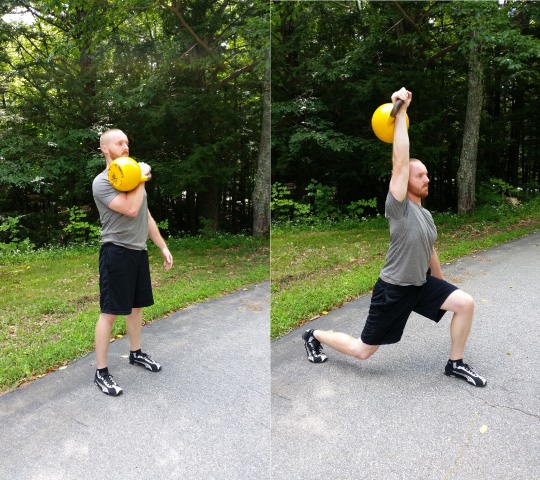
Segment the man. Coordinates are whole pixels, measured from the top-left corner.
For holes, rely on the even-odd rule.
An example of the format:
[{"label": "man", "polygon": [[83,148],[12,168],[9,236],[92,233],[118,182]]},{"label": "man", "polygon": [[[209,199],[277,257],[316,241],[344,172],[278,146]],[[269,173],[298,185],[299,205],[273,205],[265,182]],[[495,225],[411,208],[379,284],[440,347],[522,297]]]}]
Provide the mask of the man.
[{"label": "man", "polygon": [[403,88],[391,96],[394,104],[398,99],[404,102],[396,116],[392,159],[393,169],[384,211],[390,226],[390,244],[385,263],[374,288],[367,320],[360,338],[356,339],[344,333],[311,329],[302,334],[308,358],[311,362],[322,363],[328,358],[322,351],[322,343],[340,352],[365,360],[372,356],[381,345],[396,343],[400,340],[408,318],[413,311],[438,322],[447,311],[453,312],[450,331],[451,335],[450,357],[445,368],[445,375],[461,378],[478,387],[484,387],[487,382],[462,360],[466,341],[470,331],[474,310],[474,300],[466,293],[445,281],[434,245],[437,233],[431,214],[421,206],[421,200],[428,195],[429,180],[426,168],[421,161],[409,158],[409,140],[406,124],[406,112],[412,100],[412,93]]},{"label": "man", "polygon": [[[145,187],[145,182],[141,182],[136,188],[128,192],[122,192],[115,189],[108,180],[108,167],[117,158],[129,155],[128,137],[121,130],[111,129],[103,133],[100,139],[100,149],[106,161],[106,169],[93,180],[93,194],[100,216],[102,227],[99,263],[100,281],[100,305],[101,311],[95,330],[95,342],[97,369],[95,375],[95,384],[107,395],[118,396],[123,392],[107,369],[107,358],[112,326],[118,315],[125,315],[130,344],[129,363],[142,366],[153,372],[161,371],[161,366],[141,351],[142,308],[153,305],[153,300],[146,241],[148,236],[160,250],[166,271],[172,267],[173,258],[157,227],[156,223],[148,211]],[[141,172],[150,178],[150,165],[140,162]]]}]

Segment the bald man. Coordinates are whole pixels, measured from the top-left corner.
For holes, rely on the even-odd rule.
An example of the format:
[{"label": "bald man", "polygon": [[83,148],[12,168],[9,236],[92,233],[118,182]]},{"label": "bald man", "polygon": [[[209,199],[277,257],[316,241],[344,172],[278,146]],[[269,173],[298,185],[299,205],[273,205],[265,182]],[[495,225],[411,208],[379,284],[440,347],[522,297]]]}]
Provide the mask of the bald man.
[{"label": "bald man", "polygon": [[[106,169],[93,180],[93,194],[100,216],[102,227],[100,242],[101,246],[99,260],[100,286],[100,314],[95,331],[96,366],[95,383],[106,395],[117,396],[123,392],[110,373],[107,366],[107,357],[113,323],[118,315],[126,316],[126,325],[130,343],[129,364],[142,366],[152,372],[161,371],[161,366],[145,353],[141,352],[142,308],[153,305],[153,299],[146,241],[148,236],[159,249],[164,261],[164,267],[167,271],[172,267],[173,258],[154,220],[148,211],[145,187],[145,182],[141,182],[136,188],[128,192],[122,192],[115,189],[108,180],[108,167],[117,158],[129,155],[129,145],[127,136],[121,130],[111,129],[103,133],[100,138],[100,149],[106,161]],[[151,167],[142,161],[140,165],[142,174],[150,178]]]},{"label": "bald man", "polygon": [[409,140],[406,124],[406,112],[412,100],[412,93],[403,88],[392,95],[392,103],[402,99],[403,104],[397,114],[395,121],[392,161],[393,170],[385,205],[385,213],[390,225],[390,246],[379,278],[374,287],[368,316],[360,338],[355,338],[345,333],[312,329],[304,331],[303,338],[308,358],[312,363],[324,363],[328,358],[322,351],[322,343],[338,351],[362,360],[367,360],[383,345],[400,342],[408,318],[413,311],[426,317],[435,322],[439,322],[447,311],[453,312],[450,328],[450,356],[444,370],[445,375],[462,379],[477,387],[483,387],[488,382],[463,361],[464,348],[471,328],[474,310],[474,301],[470,295],[445,281],[434,245],[438,233],[430,212],[422,207],[421,200],[428,195],[429,176],[426,167],[420,160],[409,158]]}]

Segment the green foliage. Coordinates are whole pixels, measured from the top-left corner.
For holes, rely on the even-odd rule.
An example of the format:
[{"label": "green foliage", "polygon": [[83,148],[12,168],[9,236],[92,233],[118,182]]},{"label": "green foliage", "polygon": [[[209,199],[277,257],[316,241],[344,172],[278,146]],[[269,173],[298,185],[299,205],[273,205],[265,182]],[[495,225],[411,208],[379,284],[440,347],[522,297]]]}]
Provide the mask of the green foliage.
[{"label": "green foliage", "polygon": [[270,205],[271,209],[272,220],[276,221],[299,220],[307,218],[311,210],[309,205],[297,202],[290,198],[291,192],[288,187],[278,182],[272,184],[271,201]]},{"label": "green foliage", "polygon": [[490,179],[493,190],[499,194],[505,196],[515,196],[519,195],[520,190],[501,179],[497,178]]},{"label": "green foliage", "polygon": [[31,251],[35,246],[30,240],[29,238],[22,239],[18,238],[19,232],[19,217],[12,217],[8,216],[6,219],[0,217],[1,222],[0,225],[0,256],[15,253]]},{"label": "green foliage", "polygon": [[66,234],[68,242],[82,243],[83,242],[92,242],[97,240],[100,238],[101,228],[86,221],[87,215],[81,207],[74,206],[69,209],[69,223],[62,229]]},{"label": "green foliage", "polygon": [[328,185],[323,185],[315,180],[313,178],[307,188],[306,186],[307,196],[311,199],[313,206],[313,215],[320,220],[332,220],[337,218],[340,212],[335,202],[336,188]]},{"label": "green foliage", "polygon": [[457,187],[456,178],[467,110],[468,62],[471,45],[475,45],[481,54],[485,84],[477,172],[477,179],[499,178],[517,188],[533,190],[540,181],[540,158],[537,147],[539,137],[534,106],[540,98],[540,8],[533,2],[404,2],[396,9],[396,2],[361,2],[320,2],[274,2],[272,10],[272,84],[273,114],[272,143],[273,181],[290,185],[302,192],[310,179],[334,187],[339,205],[358,201],[358,191],[365,198],[376,198],[383,204],[391,171],[391,146],[376,139],[371,128],[371,116],[378,106],[389,101],[393,91],[404,85],[413,92],[413,102],[408,112],[410,120],[411,155],[424,161],[431,176],[429,208],[442,211],[456,207]]},{"label": "green foliage", "polygon": [[[236,232],[250,227],[251,196],[260,137],[263,54],[269,43],[268,3],[241,0],[230,3],[205,0],[198,2],[144,2],[140,0],[113,0],[105,2],[38,0],[27,4],[27,15],[32,15],[32,23],[9,23],[0,16],[0,100],[3,106],[0,123],[0,212],[25,212],[24,227],[35,243],[40,245],[57,242],[63,234],[61,221],[48,221],[75,204],[84,208],[91,223],[98,219],[90,188],[92,180],[105,165],[98,149],[99,134],[111,127],[123,129],[130,139],[132,157],[152,165],[154,177],[147,188],[150,209],[157,220],[168,218],[170,233],[197,231],[199,215],[207,218],[215,211],[215,218],[209,218],[214,227]],[[179,22],[179,16],[196,32],[199,41]],[[21,2],[11,2],[2,9],[7,14]]]},{"label": "green foliage", "polygon": [[272,184],[272,199],[271,204],[272,220],[275,225],[284,222],[292,221],[296,224],[309,224],[325,222],[343,221],[362,218],[366,212],[366,207],[370,216],[377,212],[377,199],[373,198],[369,200],[356,200],[345,206],[341,205],[336,197],[336,187],[322,184],[313,179],[306,188],[305,203],[295,201],[291,197],[291,192],[288,187],[278,182]]},{"label": "green foliage", "polygon": [[167,231],[168,231],[169,227],[169,223],[167,219],[166,219],[159,222],[156,222],[156,224],[160,230]]},{"label": "green foliage", "polygon": [[359,218],[363,216],[366,207],[376,210],[377,206],[377,198],[373,198],[369,200],[359,200],[352,202],[347,206],[347,210],[349,214],[349,216],[353,217],[357,217]]},{"label": "green foliage", "polygon": [[0,226],[0,233],[4,237],[3,240],[11,241],[14,240],[19,231],[18,227],[19,221],[19,217],[7,217],[7,219],[3,220]]},{"label": "green foliage", "polygon": [[492,178],[487,181],[481,183],[477,191],[477,201],[479,206],[486,205],[499,205],[506,201],[511,201],[512,198],[522,200],[529,199],[528,191],[533,191],[533,195],[539,193],[537,189],[535,193],[534,183],[529,187],[525,189],[515,187],[499,178]]}]

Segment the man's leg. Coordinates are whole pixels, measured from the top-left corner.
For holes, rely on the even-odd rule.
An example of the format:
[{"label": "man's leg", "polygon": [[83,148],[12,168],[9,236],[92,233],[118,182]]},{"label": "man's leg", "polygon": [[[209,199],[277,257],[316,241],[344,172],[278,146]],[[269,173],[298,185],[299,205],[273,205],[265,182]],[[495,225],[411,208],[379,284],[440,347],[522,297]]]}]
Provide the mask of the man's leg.
[{"label": "man's leg", "polygon": [[448,297],[441,307],[441,309],[454,312],[450,325],[451,343],[450,359],[445,367],[445,375],[463,379],[478,387],[484,387],[487,383],[486,379],[479,375],[467,364],[463,362],[464,348],[470,332],[474,311],[474,301],[471,296],[460,290],[456,290]]},{"label": "man's leg", "polygon": [[378,345],[370,345],[366,344],[361,340],[344,333],[332,331],[314,330],[313,335],[320,342],[329,346],[335,350],[350,356],[352,356],[362,360],[366,360],[372,356],[376,352],[379,347]]},{"label": "man's leg", "polygon": [[126,316],[126,326],[129,338],[130,344],[130,351],[138,351],[141,347],[142,318],[142,308],[133,308],[131,314]]},{"label": "man's leg", "polygon": [[107,357],[110,341],[112,326],[116,318],[116,315],[101,313],[97,322],[95,332],[95,345],[96,355],[97,369],[103,369],[107,367]]},{"label": "man's leg", "polygon": [[126,317],[126,323],[130,344],[130,349],[129,360],[130,364],[140,365],[151,371],[156,372],[161,371],[161,365],[156,362],[148,355],[141,351],[142,314],[142,308],[133,308],[131,314]]},{"label": "man's leg", "polygon": [[454,314],[452,318],[450,327],[451,341],[450,360],[457,360],[463,358],[465,345],[469,335],[472,323],[474,312],[474,300],[470,295],[460,290],[456,290],[448,297],[441,307],[441,309],[453,312]]},{"label": "man's leg", "polygon": [[101,313],[96,325],[95,334],[96,364],[96,370],[94,382],[102,391],[108,395],[115,396],[122,394],[123,390],[118,386],[109,372],[107,366],[107,357],[110,341],[112,326],[117,316],[115,315]]}]

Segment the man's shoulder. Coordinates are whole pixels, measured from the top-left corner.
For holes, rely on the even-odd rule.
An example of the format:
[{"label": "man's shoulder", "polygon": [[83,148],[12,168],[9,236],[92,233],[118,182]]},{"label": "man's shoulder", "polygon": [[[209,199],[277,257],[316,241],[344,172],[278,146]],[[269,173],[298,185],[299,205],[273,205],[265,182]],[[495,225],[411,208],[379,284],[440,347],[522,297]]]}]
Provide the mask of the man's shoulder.
[{"label": "man's shoulder", "polygon": [[408,209],[408,204],[410,200],[406,197],[402,202],[396,199],[389,190],[385,202],[385,213],[387,218],[400,218],[405,214]]},{"label": "man's shoulder", "polygon": [[105,170],[101,172],[94,178],[92,185],[94,189],[105,186],[108,184],[110,185],[110,184],[108,180],[108,174],[107,170]]}]

